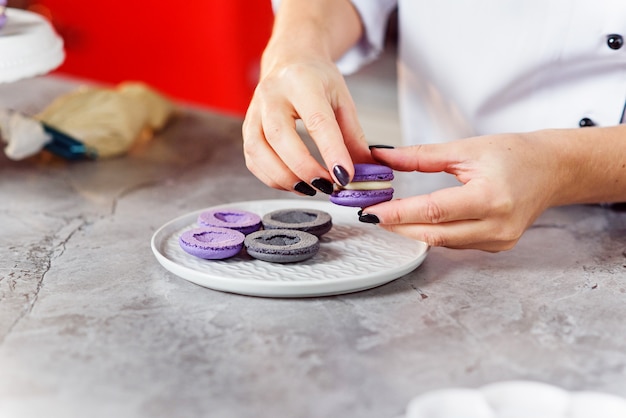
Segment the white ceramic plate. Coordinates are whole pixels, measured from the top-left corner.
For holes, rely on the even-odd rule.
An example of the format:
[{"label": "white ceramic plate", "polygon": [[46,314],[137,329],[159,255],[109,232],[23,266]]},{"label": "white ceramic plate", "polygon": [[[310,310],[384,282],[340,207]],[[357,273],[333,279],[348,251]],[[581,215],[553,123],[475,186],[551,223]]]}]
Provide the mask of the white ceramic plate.
[{"label": "white ceramic plate", "polygon": [[[327,201],[293,200],[266,200],[231,203],[198,210],[175,219],[165,224],[154,233],[151,243],[153,252],[161,265],[174,274],[199,285],[216,290],[256,296],[275,297],[303,297],[333,295],[369,289],[389,282],[410,272],[419,266],[427,255],[428,247],[425,243],[400,236],[373,225],[359,222],[356,208],[340,207]],[[178,238],[185,230],[197,227],[196,220],[199,213],[206,209],[230,208],[254,212],[261,216],[274,210],[293,208],[307,208],[327,211],[333,217],[333,229],[322,237],[318,254],[306,261],[290,264],[276,264],[253,259],[243,251],[235,257],[224,260],[205,260],[189,255],[180,248]]]}]

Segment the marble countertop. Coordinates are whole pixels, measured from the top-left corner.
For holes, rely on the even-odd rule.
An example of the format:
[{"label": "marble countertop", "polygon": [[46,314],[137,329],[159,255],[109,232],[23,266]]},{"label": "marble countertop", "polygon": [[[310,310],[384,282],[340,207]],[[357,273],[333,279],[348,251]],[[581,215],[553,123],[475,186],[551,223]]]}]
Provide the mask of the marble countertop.
[{"label": "marble countertop", "polygon": [[[591,390],[626,396],[626,213],[592,206],[553,208],[540,217],[512,251],[494,254],[433,248],[420,268],[382,287],[341,296],[295,299],[257,298],[213,291],[180,279],[159,265],[150,249],[150,238],[156,229],[173,218],[203,207],[244,200],[291,198],[290,194],[266,188],[247,171],[241,153],[240,120],[204,110],[187,109],[147,146],[125,157],[107,161],[69,163],[40,156],[16,163],[0,155],[0,417],[301,417],[394,417],[402,414],[410,399],[428,390],[450,387],[475,387],[504,380],[521,379],[545,382],[570,390]],[[33,114],[59,94],[76,87],[73,81],[55,77],[43,77],[0,86],[0,104]]]}]

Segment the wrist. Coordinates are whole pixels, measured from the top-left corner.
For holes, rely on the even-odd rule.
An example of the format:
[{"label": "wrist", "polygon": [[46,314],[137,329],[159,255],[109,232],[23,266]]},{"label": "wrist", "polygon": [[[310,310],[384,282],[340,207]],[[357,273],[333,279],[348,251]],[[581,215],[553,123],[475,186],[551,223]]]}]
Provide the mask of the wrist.
[{"label": "wrist", "polygon": [[548,154],[554,157],[552,161],[548,159],[548,164],[553,164],[555,169],[552,176],[554,188],[550,202],[551,206],[582,203],[598,203],[605,202],[626,201],[626,124],[612,127],[552,130],[540,131],[536,133],[546,145]]},{"label": "wrist", "polygon": [[280,66],[286,63],[316,60],[317,61],[333,62],[343,55],[349,48],[357,42],[363,31],[359,14],[349,0],[283,0],[277,12],[271,37],[262,57],[261,66],[262,71]]},{"label": "wrist", "polygon": [[329,47],[322,42],[314,42],[316,30],[312,29],[308,30],[302,29],[297,37],[290,37],[279,34],[273,35],[263,53],[261,59],[261,77],[275,69],[287,66],[294,63],[317,61],[332,63],[333,61]]}]

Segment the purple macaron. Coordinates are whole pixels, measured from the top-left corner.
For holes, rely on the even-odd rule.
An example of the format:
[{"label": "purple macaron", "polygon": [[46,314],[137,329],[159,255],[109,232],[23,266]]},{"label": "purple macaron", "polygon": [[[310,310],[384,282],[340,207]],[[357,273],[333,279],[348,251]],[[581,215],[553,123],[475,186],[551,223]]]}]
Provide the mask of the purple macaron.
[{"label": "purple macaron", "polygon": [[[375,164],[354,164],[355,174],[351,183],[333,192],[330,197],[331,202],[338,205],[363,208],[392,199],[394,191],[390,184],[394,177],[393,170],[386,166]],[[361,189],[359,183],[364,183]]]},{"label": "purple macaron", "polygon": [[212,227],[203,227],[185,231],[179,238],[179,244],[184,251],[194,256],[205,259],[223,259],[232,257],[240,252],[243,247],[245,236],[243,233],[232,229]]},{"label": "purple macaron", "polygon": [[7,18],[6,17],[6,12],[5,14],[7,4],[7,0],[0,0],[0,28],[3,27],[6,22]]},{"label": "purple macaron", "polygon": [[227,209],[218,209],[203,211],[198,217],[197,221],[200,226],[206,226],[232,229],[240,232],[246,235],[260,229],[262,224],[260,216],[254,213],[242,210],[232,209],[225,208]]}]

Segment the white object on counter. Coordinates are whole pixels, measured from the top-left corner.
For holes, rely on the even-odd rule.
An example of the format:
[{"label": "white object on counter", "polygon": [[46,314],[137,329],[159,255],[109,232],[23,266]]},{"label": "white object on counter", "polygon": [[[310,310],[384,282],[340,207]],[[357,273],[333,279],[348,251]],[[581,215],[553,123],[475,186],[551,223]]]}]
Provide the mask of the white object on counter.
[{"label": "white object on counter", "polygon": [[22,79],[44,74],[58,67],[63,61],[65,57],[63,46],[63,41],[57,34],[47,20],[38,14],[13,8],[6,8],[6,23],[0,30],[0,83],[12,82]]},{"label": "white object on counter", "polygon": [[7,144],[4,150],[7,157],[13,160],[20,160],[36,154],[42,150],[45,145],[52,139],[44,130],[40,122],[16,112],[4,109],[0,109],[0,139]]},{"label": "white object on counter", "polygon": [[404,418],[560,418],[626,418],[626,399],[613,395],[588,391],[570,392],[549,384],[527,381],[506,381],[487,385],[477,389],[450,388],[428,392],[413,399],[409,404]]}]

